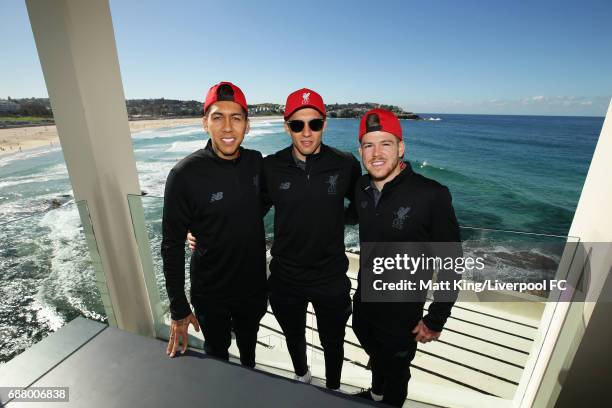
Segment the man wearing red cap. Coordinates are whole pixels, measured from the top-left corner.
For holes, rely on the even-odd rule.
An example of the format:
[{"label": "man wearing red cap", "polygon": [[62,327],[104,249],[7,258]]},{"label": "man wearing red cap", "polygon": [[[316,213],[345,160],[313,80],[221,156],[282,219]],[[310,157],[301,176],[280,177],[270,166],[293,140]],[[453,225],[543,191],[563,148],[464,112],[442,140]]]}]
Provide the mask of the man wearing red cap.
[{"label": "man wearing red cap", "polygon": [[[206,146],[183,159],[170,172],[165,186],[161,251],[172,320],[167,354],[173,358],[182,341],[182,352],[186,351],[189,324],[193,324],[196,330],[201,326],[205,340],[206,354],[227,360],[233,327],[242,364],[251,367],[255,366],[255,349],[259,322],[267,309],[265,238],[262,216],[264,212],[261,194],[263,159],[259,152],[242,148],[241,143],[249,129],[248,110],[244,95],[238,87],[228,82],[222,82],[209,89],[203,108],[203,128],[211,136]],[[192,252],[190,266],[191,302],[195,310],[193,314],[185,293],[185,238],[189,230],[198,239],[198,247]]]},{"label": "man wearing red cap", "polygon": [[[400,122],[392,112],[381,109],[372,109],[362,117],[359,130],[360,152],[362,161],[368,173],[360,178],[355,189],[361,243],[394,242],[435,242],[454,243],[460,241],[459,228],[452,205],[451,195],[446,187],[413,171],[409,163],[402,161],[405,150]],[[410,376],[410,364],[415,355],[418,342],[426,343],[439,337],[456,298],[456,292],[445,293],[445,302],[435,301],[429,306],[427,315],[423,317],[424,302],[418,301],[399,303],[362,301],[363,277],[360,269],[359,286],[354,296],[353,329],[364,349],[369,354],[372,374],[372,388],[357,395],[396,406],[402,406],[407,396],[407,387]],[[458,279],[454,272],[440,270],[437,281]],[[457,249],[457,245],[451,244],[453,252]],[[434,299],[442,299],[435,292]]]},{"label": "man wearing red cap", "polygon": [[[308,303],[312,303],[315,311],[319,336],[324,351],[327,389],[339,389],[344,351],[345,326],[351,311],[350,282],[346,274],[348,264],[344,244],[344,225],[355,218],[353,198],[355,182],[361,174],[360,164],[352,154],[339,151],[322,143],[322,135],[327,124],[325,106],[320,95],[312,90],[303,88],[290,94],[287,99],[284,115],[286,132],[291,136],[292,145],[264,159],[264,170],[267,194],[274,208],[274,242],[272,248],[271,275],[269,279],[270,303],[275,316],[283,331],[292,360],[297,380],[310,383],[311,375],[307,364],[305,330]],[[345,209],[345,199],[350,200],[349,208]]]}]

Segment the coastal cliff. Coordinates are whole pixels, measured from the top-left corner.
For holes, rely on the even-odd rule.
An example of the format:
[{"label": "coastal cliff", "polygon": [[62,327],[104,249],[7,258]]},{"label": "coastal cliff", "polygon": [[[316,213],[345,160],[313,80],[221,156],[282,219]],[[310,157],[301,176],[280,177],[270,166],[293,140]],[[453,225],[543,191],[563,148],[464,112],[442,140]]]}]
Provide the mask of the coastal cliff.
[{"label": "coastal cliff", "polygon": [[[10,128],[43,125],[53,125],[54,121],[50,103],[48,98],[36,98],[10,99],[0,99],[0,128]],[[126,107],[130,121],[139,120],[183,118],[202,117],[202,102],[193,100],[187,101],[159,98],[157,99],[134,99],[126,100]],[[422,119],[419,115],[409,112],[397,106],[367,102],[365,103],[338,103],[326,105],[327,114],[329,118],[359,118],[367,111],[374,108],[384,108],[392,111],[401,119],[407,119],[418,120]],[[249,115],[253,117],[262,116],[282,116],[284,109],[284,105],[271,103],[261,103],[259,104],[248,105]]]}]

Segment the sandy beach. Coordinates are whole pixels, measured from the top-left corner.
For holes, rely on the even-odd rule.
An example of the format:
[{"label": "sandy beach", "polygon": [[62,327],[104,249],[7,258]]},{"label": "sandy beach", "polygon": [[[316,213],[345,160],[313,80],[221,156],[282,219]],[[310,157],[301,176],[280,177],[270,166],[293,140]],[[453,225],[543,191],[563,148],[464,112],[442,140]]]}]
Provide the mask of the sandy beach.
[{"label": "sandy beach", "polygon": [[[59,139],[55,125],[51,126],[39,126],[5,129],[0,129],[0,156],[19,152],[24,150],[47,146],[56,148],[59,144]],[[145,130],[170,127],[201,124],[201,118],[183,118],[178,119],[141,120],[129,122],[131,132],[134,133]],[[250,119],[252,122],[275,119],[283,119],[280,117],[263,116],[265,117],[254,117]]]}]

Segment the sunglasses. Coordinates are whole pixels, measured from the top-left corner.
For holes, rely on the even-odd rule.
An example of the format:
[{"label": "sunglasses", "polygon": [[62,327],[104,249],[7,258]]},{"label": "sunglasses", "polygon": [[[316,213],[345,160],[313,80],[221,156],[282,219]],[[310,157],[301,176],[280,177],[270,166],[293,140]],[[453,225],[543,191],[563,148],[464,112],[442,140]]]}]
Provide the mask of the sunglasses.
[{"label": "sunglasses", "polygon": [[[292,132],[301,132],[305,126],[305,122],[302,120],[291,120],[287,122],[287,123]],[[322,130],[324,125],[324,119],[318,118],[317,119],[313,119],[308,122],[308,126],[312,131],[317,132]]]}]

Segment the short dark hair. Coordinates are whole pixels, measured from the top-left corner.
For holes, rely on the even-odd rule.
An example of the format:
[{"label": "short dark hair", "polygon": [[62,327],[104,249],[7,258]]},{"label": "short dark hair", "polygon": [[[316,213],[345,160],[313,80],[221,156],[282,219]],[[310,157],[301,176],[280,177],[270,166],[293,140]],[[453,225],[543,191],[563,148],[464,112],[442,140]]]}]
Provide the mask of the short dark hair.
[{"label": "short dark hair", "polygon": [[[216,89],[217,97],[217,101],[230,101],[235,102],[234,95],[234,91],[232,87],[227,84],[222,84]],[[210,104],[203,113],[203,116],[206,116],[211,105]],[[246,117],[248,117],[248,112],[243,107],[242,109]]]}]

